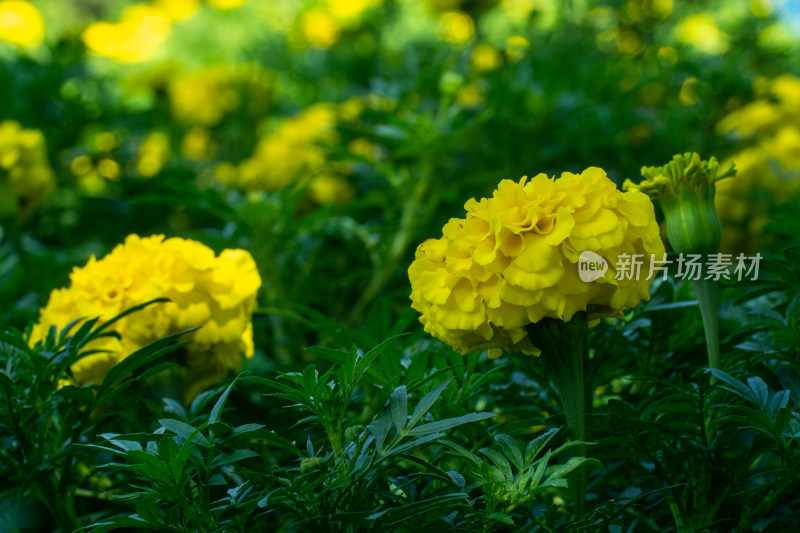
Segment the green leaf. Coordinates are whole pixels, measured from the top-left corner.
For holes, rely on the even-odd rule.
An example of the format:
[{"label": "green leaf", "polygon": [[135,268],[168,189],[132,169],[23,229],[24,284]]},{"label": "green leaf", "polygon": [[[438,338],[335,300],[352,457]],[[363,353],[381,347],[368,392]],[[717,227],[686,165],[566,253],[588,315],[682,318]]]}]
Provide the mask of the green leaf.
[{"label": "green leaf", "polygon": [[225,404],[230,394],[234,387],[242,377],[246,375],[246,373],[241,373],[235,377],[231,384],[228,386],[215,404],[211,411],[209,418],[209,425],[219,421]]},{"label": "green leaf", "polygon": [[356,366],[353,382],[354,384],[359,382],[365,372],[375,360],[386,348],[394,343],[398,339],[406,335],[407,334],[400,334],[389,337],[376,346],[371,349],[363,356],[358,359]]},{"label": "green leaf", "polygon": [[406,424],[408,415],[407,406],[407,394],[406,387],[401,385],[393,391],[390,397],[390,406],[392,421],[399,432],[404,431]]},{"label": "green leaf", "polygon": [[[197,428],[180,421],[172,419],[159,419],[159,423],[163,427],[186,439],[188,439],[191,435],[197,431]],[[210,446],[210,443],[204,435],[198,433],[198,440],[200,444],[206,447]]]},{"label": "green leaf", "polygon": [[136,351],[112,367],[104,379],[98,391],[98,402],[102,404],[102,398],[111,396],[109,389],[115,384],[129,374],[155,360],[188,344],[188,342],[175,342],[179,338],[188,332],[193,331],[198,328],[192,328],[160,339]]},{"label": "green leaf", "polygon": [[753,392],[753,394],[758,404],[766,409],[768,405],[769,391],[767,386],[763,379],[757,376],[752,376],[747,378],[747,383],[749,387]]},{"label": "green leaf", "polygon": [[559,431],[559,428],[551,428],[528,443],[525,454],[525,462],[529,464],[532,463],[538,454]]},{"label": "green leaf", "polygon": [[0,370],[0,387],[4,390],[6,395],[10,398],[13,394],[13,381],[9,375],[4,371]]},{"label": "green leaf", "polygon": [[707,370],[715,377],[721,381],[729,385],[731,387],[723,387],[718,384],[714,384],[719,388],[729,391],[751,402],[756,402],[756,399],[750,389],[740,382],[721,370],[711,368]]},{"label": "green leaf", "polygon": [[417,405],[407,425],[408,428],[413,428],[419,420],[421,420],[434,404],[444,390],[454,378],[448,378],[441,383],[430,392],[423,397]]},{"label": "green leaf", "polygon": [[494,512],[487,515],[487,517],[491,520],[497,521],[510,526],[514,526],[515,524],[513,519],[511,515],[503,513],[498,512]]},{"label": "green leaf", "polygon": [[501,472],[504,480],[513,480],[513,474],[510,463],[508,461],[502,454],[490,448],[481,448],[479,451],[487,456]]},{"label": "green leaf", "polygon": [[375,436],[376,446],[378,453],[383,453],[383,446],[389,431],[392,425],[391,418],[391,414],[387,411],[385,411],[371,423],[366,428]]},{"label": "green leaf", "polygon": [[517,469],[519,471],[523,470],[524,466],[523,461],[523,456],[515,440],[510,436],[503,434],[499,434],[494,437],[495,441],[499,443],[506,455]]},{"label": "green leaf", "polygon": [[157,498],[152,495],[147,495],[140,499],[136,506],[136,511],[139,516],[151,523],[157,523],[159,520],[160,511],[157,502]]},{"label": "green leaf", "polygon": [[461,425],[494,417],[495,413],[470,413],[470,414],[429,423],[414,428],[409,431],[409,435],[414,436],[419,436],[448,430]]},{"label": "green leaf", "polygon": [[223,466],[249,458],[260,457],[260,454],[252,450],[240,449],[230,453],[221,454],[214,458],[211,464],[212,468],[215,468]]},{"label": "green leaf", "polygon": [[253,423],[249,423],[234,427],[231,433],[227,438],[230,439],[237,437],[245,436],[254,433],[258,432],[266,427],[265,425]]}]

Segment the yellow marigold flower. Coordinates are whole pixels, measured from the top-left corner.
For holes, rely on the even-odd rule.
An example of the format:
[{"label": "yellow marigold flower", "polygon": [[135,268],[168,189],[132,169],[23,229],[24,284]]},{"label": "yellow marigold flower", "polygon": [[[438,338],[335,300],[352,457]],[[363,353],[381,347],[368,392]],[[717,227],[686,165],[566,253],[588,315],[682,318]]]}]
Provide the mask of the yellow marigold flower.
[{"label": "yellow marigold flower", "polygon": [[738,170],[737,179],[720,182],[717,188],[716,204],[723,227],[723,240],[721,248],[724,252],[735,253],[757,251],[769,241],[769,236],[764,234],[763,227],[772,219],[771,214],[774,207],[788,200],[800,200],[800,181],[795,170],[800,167],[800,127],[788,124],[779,130],[775,136],[761,140],[757,145],[746,148],[732,155],[730,159],[735,162]]},{"label": "yellow marigold flower", "polygon": [[355,196],[355,191],[345,178],[339,176],[327,174],[323,174],[313,178],[310,183],[308,193],[311,200],[320,205],[327,205],[343,203],[351,199]]},{"label": "yellow marigold flower", "polygon": [[313,174],[320,171],[325,164],[327,157],[327,147],[333,144],[337,138],[336,130],[337,116],[333,106],[323,103],[318,103],[307,108],[296,116],[284,120],[275,131],[261,139],[256,147],[252,156],[241,163],[235,176],[236,187],[246,190],[279,190],[290,184],[302,174]]},{"label": "yellow marigold flower", "polygon": [[437,34],[441,39],[455,44],[459,44],[465,42],[474,34],[475,28],[474,21],[468,14],[458,11],[452,11],[442,14],[440,19]]},{"label": "yellow marigold flower", "polygon": [[381,158],[382,154],[381,148],[366,137],[359,137],[352,140],[348,145],[348,151],[352,154],[356,156],[372,162],[376,162]]},{"label": "yellow marigold flower", "polygon": [[188,19],[200,10],[201,6],[200,0],[154,0],[153,6],[164,12],[171,20],[178,21]]},{"label": "yellow marigold flower", "polygon": [[506,42],[506,54],[510,61],[515,62],[523,58],[531,48],[530,43],[524,36],[518,35],[507,37]]},{"label": "yellow marigold flower", "polygon": [[96,168],[98,175],[111,181],[115,181],[119,180],[121,171],[120,166],[117,162],[109,158],[104,158],[97,162]]},{"label": "yellow marigold flower", "polygon": [[94,317],[107,320],[129,308],[156,298],[169,298],[170,302],[152,305],[117,322],[114,327],[120,337],[98,339],[88,348],[104,351],[82,358],[71,367],[74,381],[80,385],[101,382],[112,366],[154,340],[185,329],[196,327],[201,328],[186,337],[194,342],[186,347],[186,397],[191,398],[224,376],[227,371],[241,369],[241,352],[251,358],[253,351],[251,318],[261,280],[252,256],[244,250],[225,250],[218,256],[209,248],[199,242],[157,235],[145,238],[132,234],[100,261],[92,257],[84,267],[74,269],[70,276],[70,287],[54,290],[31,333],[31,344],[43,339],[52,325],[60,329],[73,320]]},{"label": "yellow marigold flower", "polygon": [[214,66],[195,72],[185,73],[177,76],[170,81],[168,88],[171,110],[173,117],[182,122],[206,126],[213,126],[219,123],[224,117],[226,113],[236,108],[239,103],[238,95],[233,86],[233,78],[227,66]]},{"label": "yellow marigold flower", "polygon": [[157,175],[162,169],[169,156],[170,148],[169,136],[164,132],[157,131],[149,134],[141,143],[136,164],[136,169],[139,176],[143,178],[151,178]]},{"label": "yellow marigold flower", "polygon": [[170,35],[172,30],[172,24],[168,16],[160,9],[142,4],[137,4],[126,9],[123,13],[119,23],[97,22],[90,25],[83,33],[83,39],[88,48],[95,53],[123,63],[139,63],[147,60],[154,56]]},{"label": "yellow marigold flower", "polygon": [[380,5],[382,0],[324,0],[330,14],[339,21],[346,23],[356,21],[368,9]]},{"label": "yellow marigold flower", "polygon": [[45,198],[55,187],[55,178],[47,157],[44,135],[38,130],[25,129],[16,121],[2,121],[0,125],[0,212],[7,214],[15,213],[20,220],[26,220],[40,207]]},{"label": "yellow marigold flower", "polygon": [[719,27],[715,18],[710,14],[703,13],[690,16],[684,19],[677,25],[676,30],[678,39],[683,42],[691,45],[698,50],[706,54],[713,55],[721,54],[727,51],[729,46],[728,41],[728,37]]},{"label": "yellow marigold flower", "polygon": [[[620,192],[602,169],[591,167],[579,175],[565,172],[556,181],[541,173],[532,179],[502,180],[490,199],[468,200],[466,219],[452,219],[444,226],[442,238],[426,240],[418,247],[415,260],[409,268],[412,307],[421,313],[420,319],[427,332],[449,344],[462,354],[481,349],[490,349],[493,356],[500,349],[537,353],[524,327],[548,317],[569,322],[576,312],[586,311],[589,320],[610,316],[621,316],[622,311],[649,297],[650,280],[643,275],[636,279],[615,279],[619,255],[624,254],[655,254],[659,259],[664,251],[650,198],[640,192]],[[606,260],[609,266],[604,275],[593,282],[582,282],[578,273],[578,261],[582,252],[594,252]]]},{"label": "yellow marigold flower", "polygon": [[486,43],[481,43],[474,48],[471,57],[471,65],[474,70],[481,73],[488,72],[496,69],[502,65],[502,57],[499,51],[491,45]]},{"label": "yellow marigold flower", "polygon": [[720,183],[716,203],[724,230],[722,249],[731,253],[756,251],[769,241],[769,236],[764,234],[763,226],[770,221],[773,208],[789,199],[800,199],[800,182],[795,171],[800,165],[800,79],[790,74],[784,74],[772,79],[758,78],[754,84],[755,100],[730,113],[717,124],[718,133],[729,134],[738,139],[745,139],[750,142],[731,158],[740,170],[738,179]]},{"label": "yellow marigold flower", "polygon": [[69,168],[72,173],[77,176],[82,176],[87,174],[92,171],[94,167],[92,159],[87,155],[81,155],[74,158],[70,164]]},{"label": "yellow marigold flower", "polygon": [[303,14],[300,23],[302,33],[309,44],[314,47],[320,49],[325,49],[329,48],[338,41],[341,29],[340,25],[334,17],[326,11],[321,9],[312,9]]},{"label": "yellow marigold flower", "polygon": [[45,26],[42,16],[35,6],[24,0],[2,0],[0,4],[0,40],[12,43],[26,49],[34,48],[43,42],[45,33]]},{"label": "yellow marigold flower", "polygon": [[201,160],[208,160],[213,158],[216,153],[217,148],[211,137],[211,132],[206,128],[197,126],[190,129],[183,137],[181,141],[181,153],[186,159]]},{"label": "yellow marigold flower", "polygon": [[456,102],[465,107],[478,107],[485,103],[485,96],[478,86],[474,83],[469,83],[460,87],[456,93]]}]

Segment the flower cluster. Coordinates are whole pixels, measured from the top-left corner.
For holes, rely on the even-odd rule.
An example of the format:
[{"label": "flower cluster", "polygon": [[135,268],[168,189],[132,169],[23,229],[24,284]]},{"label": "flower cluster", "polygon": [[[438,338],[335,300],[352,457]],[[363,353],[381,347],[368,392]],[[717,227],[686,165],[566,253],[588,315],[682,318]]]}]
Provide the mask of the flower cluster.
[{"label": "flower cluster", "polygon": [[796,169],[800,167],[800,79],[788,74],[771,79],[759,79],[755,84],[756,99],[725,116],[718,125],[718,131],[743,142],[744,146],[730,157],[739,170],[736,180],[728,180],[718,183],[716,203],[724,231],[722,249],[729,252],[755,251],[767,240],[762,228],[770,219],[774,206],[788,200],[800,201],[800,182]]},{"label": "flower cluster", "polygon": [[311,175],[319,172],[325,165],[329,148],[338,138],[336,127],[338,119],[335,107],[329,104],[320,103],[312,105],[293,117],[283,120],[273,132],[263,137],[258,143],[251,157],[241,162],[236,168],[224,167],[216,174],[219,180],[240,189],[251,191],[266,190],[278,190],[286,187],[302,174]]},{"label": "flower cluster", "polygon": [[25,129],[16,121],[2,121],[0,125],[0,197],[4,198],[0,203],[0,212],[16,213],[20,220],[26,219],[39,208],[46,195],[55,187],[55,178],[47,157],[44,136],[39,130]]},{"label": "flower cluster", "polygon": [[186,348],[186,397],[191,398],[223,377],[229,369],[238,370],[241,366],[240,352],[249,357],[253,355],[251,315],[256,304],[256,296],[261,280],[252,256],[244,250],[225,250],[218,256],[209,248],[199,242],[177,238],[166,239],[161,235],[144,238],[132,234],[100,261],[92,257],[84,267],[74,269],[70,276],[70,287],[53,291],[32,332],[31,343],[45,338],[50,327],[62,328],[74,320],[95,317],[107,320],[134,306],[159,298],[169,298],[169,302],[154,304],[121,319],[114,326],[120,338],[105,337],[94,342],[90,349],[102,351],[83,357],[71,367],[74,381],[79,384],[101,381],[113,366],[138,349],[164,336],[190,328],[201,328],[186,337],[192,341]]},{"label": "flower cluster", "polygon": [[[442,238],[427,240],[419,246],[409,272],[412,288],[412,306],[419,312],[426,331],[464,353],[487,348],[495,356],[499,349],[518,349],[528,353],[537,353],[524,328],[547,317],[568,321],[579,311],[586,311],[589,320],[620,315],[623,309],[635,306],[640,300],[649,298],[649,279],[615,279],[617,257],[623,254],[643,253],[661,255],[664,251],[651,201],[644,193],[619,191],[602,169],[592,167],[580,174],[564,173],[556,180],[541,173],[529,181],[525,178],[517,182],[503,179],[491,198],[466,202],[466,219],[452,219],[444,226]],[[588,250],[607,260],[609,267],[602,277],[590,283],[581,282],[578,270],[579,256]]]}]

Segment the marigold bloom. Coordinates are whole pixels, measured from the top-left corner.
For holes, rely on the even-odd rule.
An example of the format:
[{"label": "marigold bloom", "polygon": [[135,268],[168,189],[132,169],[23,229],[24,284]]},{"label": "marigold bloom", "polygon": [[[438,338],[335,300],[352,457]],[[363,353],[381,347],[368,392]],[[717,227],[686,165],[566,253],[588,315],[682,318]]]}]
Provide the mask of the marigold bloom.
[{"label": "marigold bloom", "polygon": [[213,126],[217,124],[224,118],[225,114],[239,106],[239,97],[233,85],[233,78],[229,68],[223,64],[194,72],[183,73],[170,80],[168,90],[172,115],[176,120],[189,124],[208,126]]},{"label": "marigold bloom", "polygon": [[12,43],[26,49],[34,48],[43,42],[45,33],[45,25],[41,15],[35,6],[24,0],[2,0],[0,4],[0,40]]},{"label": "marigold bloom", "polygon": [[800,199],[800,181],[795,170],[800,166],[800,79],[790,74],[784,74],[772,79],[758,78],[754,84],[755,100],[731,112],[718,123],[717,132],[746,142],[742,149],[730,157],[739,170],[737,179],[719,182],[715,203],[724,229],[722,251],[734,253],[757,250],[769,242],[772,236],[763,233],[763,226],[771,220],[774,207],[784,202]]},{"label": "marigold bloom", "polygon": [[83,33],[83,39],[88,48],[95,53],[123,63],[137,63],[145,61],[153,57],[170,36],[172,31],[172,22],[165,12],[160,9],[142,4],[138,4],[130,7],[125,10],[119,23],[97,22],[89,26]]},{"label": "marigold bloom", "polygon": [[157,175],[162,169],[169,157],[170,153],[170,142],[169,137],[165,132],[159,131],[154,131],[146,136],[139,147],[139,151],[136,163],[136,170],[140,177],[145,178],[151,178]]},{"label": "marigold bloom", "polygon": [[201,328],[185,337],[193,342],[186,347],[186,397],[191,398],[223,377],[229,369],[241,369],[240,352],[249,358],[254,354],[251,317],[261,279],[251,255],[245,250],[225,250],[217,257],[210,248],[198,242],[177,238],[164,239],[163,234],[144,238],[131,235],[100,261],[92,257],[84,267],[74,269],[70,276],[70,287],[53,291],[31,333],[31,344],[43,339],[51,326],[61,329],[75,319],[97,317],[105,321],[132,307],[157,298],[169,298],[170,302],[151,305],[120,320],[113,326],[121,338],[101,338],[90,345],[90,349],[103,351],[82,358],[70,368],[77,384],[100,383],[113,366],[138,349],[164,336],[193,327]]},{"label": "marigold bloom", "polygon": [[721,54],[727,51],[729,47],[727,34],[721,30],[714,16],[706,13],[702,13],[687,17],[678,24],[676,28],[677,36],[680,41],[691,45],[698,50],[709,55],[714,55]]},{"label": "marigold bloom", "polygon": [[[0,125],[0,196],[5,196],[5,200],[0,202],[0,210],[16,212],[19,220],[25,220],[39,208],[47,194],[55,187],[55,178],[47,157],[44,137],[41,131],[22,128],[20,124],[14,121],[2,121]],[[11,194],[7,195],[6,188]]]},{"label": "marigold bloom", "polygon": [[481,43],[474,48],[471,57],[471,65],[474,70],[481,73],[489,72],[496,69],[502,65],[503,58],[499,51],[494,47],[487,43]]},{"label": "marigold bloom", "polygon": [[338,138],[335,128],[338,120],[335,108],[331,104],[320,103],[310,106],[298,114],[282,121],[275,131],[263,137],[258,143],[252,156],[239,164],[236,172],[228,172],[218,175],[225,183],[244,190],[254,191],[263,190],[279,190],[291,184],[301,173],[307,176],[317,173],[323,168],[326,162],[328,149]]},{"label": "marigold bloom", "polygon": [[444,40],[456,44],[460,44],[468,40],[474,34],[475,28],[474,21],[468,14],[458,11],[450,11],[441,15],[437,31],[437,35]]},{"label": "marigold bloom", "polygon": [[[412,307],[421,313],[420,319],[427,332],[449,344],[462,354],[487,347],[494,356],[501,349],[537,353],[524,327],[548,317],[568,321],[579,311],[586,311],[590,321],[607,316],[621,316],[622,311],[649,297],[650,281],[644,271],[637,279],[615,279],[619,254],[654,254],[660,258],[664,251],[650,198],[640,192],[620,192],[602,169],[591,167],[580,174],[564,173],[556,180],[540,174],[530,180],[502,180],[491,199],[468,200],[466,219],[453,218],[444,226],[442,238],[427,240],[418,247],[415,260],[409,268]],[[610,265],[604,276],[592,282],[581,282],[578,273],[578,257],[586,250],[602,256]]]},{"label": "marigold bloom", "polygon": [[325,49],[329,48],[338,41],[341,31],[341,27],[339,23],[331,14],[324,10],[315,8],[310,10],[303,14],[300,21],[300,25],[303,35],[308,43],[312,46],[319,49]]},{"label": "marigold bloom", "polygon": [[181,21],[189,18],[195,14],[200,10],[201,6],[200,0],[154,0],[153,6],[161,10],[172,20],[177,21]]}]

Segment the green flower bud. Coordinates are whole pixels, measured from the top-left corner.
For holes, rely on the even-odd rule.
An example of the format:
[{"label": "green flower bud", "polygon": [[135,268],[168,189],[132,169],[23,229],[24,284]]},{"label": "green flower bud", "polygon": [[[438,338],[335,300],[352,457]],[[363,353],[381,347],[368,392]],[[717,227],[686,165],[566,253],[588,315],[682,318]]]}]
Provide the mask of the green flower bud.
[{"label": "green flower bud", "polygon": [[732,163],[722,170],[716,158],[712,157],[707,161],[701,160],[697,152],[674,156],[672,161],[661,167],[642,167],[642,175],[646,179],[637,185],[626,179],[624,186],[625,190],[640,191],[659,201],[666,220],[668,238],[674,252],[690,254],[708,254],[718,252],[721,241],[721,225],[715,206],[715,184],[718,180],[736,175],[736,169]]},{"label": "green flower bud", "polygon": [[311,472],[321,469],[324,464],[324,459],[317,457],[303,459],[300,464],[300,470],[301,474],[305,474]]},{"label": "green flower bud", "polygon": [[365,429],[365,425],[354,425],[346,428],[344,434],[345,440],[349,441],[353,441],[357,440]]}]

